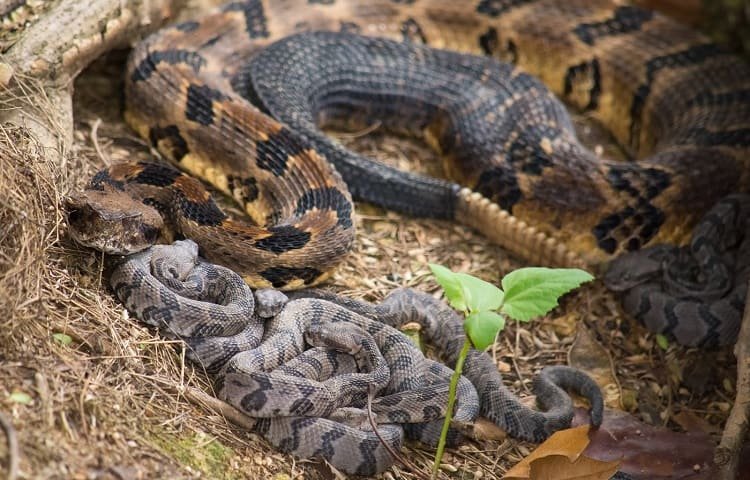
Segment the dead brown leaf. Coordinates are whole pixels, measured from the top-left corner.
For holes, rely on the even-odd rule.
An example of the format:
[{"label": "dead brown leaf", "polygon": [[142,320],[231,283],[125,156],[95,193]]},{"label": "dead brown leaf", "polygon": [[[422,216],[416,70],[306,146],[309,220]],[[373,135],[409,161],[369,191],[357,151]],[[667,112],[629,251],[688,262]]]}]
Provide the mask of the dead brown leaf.
[{"label": "dead brown leaf", "polygon": [[655,427],[642,422],[632,415],[618,410],[605,409],[603,425],[597,430],[590,433],[591,442],[586,450],[586,455],[603,460],[617,459],[622,461],[621,470],[637,479],[679,478],[700,479],[713,478],[713,460],[714,443],[708,435],[699,430],[687,433],[675,432],[663,427]]},{"label": "dead brown leaf", "polygon": [[569,459],[564,456],[558,455],[551,455],[533,462],[532,461],[529,478],[533,480],[594,480],[609,479],[617,470],[618,462],[604,462],[584,456],[580,456],[576,461],[571,463]]},{"label": "dead brown leaf", "polygon": [[544,480],[548,479],[563,480],[607,480],[618,470],[619,461],[604,462],[581,455],[589,443],[589,429],[587,425],[559,431],[551,436],[528,456],[506,473],[503,480]]}]

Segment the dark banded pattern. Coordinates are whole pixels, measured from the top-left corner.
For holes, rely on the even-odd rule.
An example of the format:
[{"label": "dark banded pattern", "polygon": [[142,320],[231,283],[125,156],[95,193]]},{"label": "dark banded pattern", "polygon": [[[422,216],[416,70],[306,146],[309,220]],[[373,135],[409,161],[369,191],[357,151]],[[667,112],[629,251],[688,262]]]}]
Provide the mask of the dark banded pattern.
[{"label": "dark banded pattern", "polygon": [[[258,433],[280,449],[302,457],[322,457],[348,474],[373,475],[387,469],[394,461],[388,450],[399,450],[404,436],[435,446],[442,426],[452,369],[425,357],[419,348],[397,328],[408,322],[419,322],[425,339],[453,363],[464,342],[461,317],[451,308],[427,294],[405,289],[395,291],[379,306],[309,289],[292,301],[278,291],[266,289],[251,293],[240,277],[229,270],[201,260],[196,243],[187,239],[131,256],[114,270],[110,281],[116,294],[137,318],[187,342],[189,358],[217,377],[215,386],[218,397],[244,412]],[[537,412],[524,405],[505,386],[489,354],[471,350],[456,388],[455,421],[469,424],[481,413],[513,435],[533,441],[544,439],[553,430],[569,424],[573,416],[573,404],[564,389],[571,388],[591,401],[592,424],[601,424],[603,401],[596,383],[580,371],[561,366],[544,369],[535,381],[534,391],[548,411]],[[369,429],[365,406],[369,403],[378,434]],[[449,442],[460,440],[458,432],[450,431]]]}]

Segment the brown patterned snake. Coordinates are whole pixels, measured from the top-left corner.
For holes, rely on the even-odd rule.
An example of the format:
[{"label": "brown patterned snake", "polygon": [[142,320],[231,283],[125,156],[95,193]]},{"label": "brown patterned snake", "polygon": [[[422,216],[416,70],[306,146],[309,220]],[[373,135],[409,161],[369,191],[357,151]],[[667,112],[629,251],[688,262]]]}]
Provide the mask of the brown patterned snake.
[{"label": "brown patterned snake", "polygon": [[[269,2],[250,0],[231,3],[199,19],[168,28],[142,42],[132,54],[126,77],[126,117],[136,130],[182,169],[201,176],[243,204],[256,225],[233,221],[217,208],[199,183],[165,166],[121,165],[99,175],[84,196],[70,201],[72,230],[83,243],[114,253],[143,249],[158,237],[161,224],[197,241],[209,260],[236,268],[253,285],[291,289],[312,285],[325,279],[351,248],[354,227],[349,189],[359,198],[410,213],[462,221],[533,263],[595,267],[612,256],[658,242],[685,243],[696,220],[727,193],[749,190],[750,67],[696,33],[659,14],[606,0],[481,0],[474,2],[435,0],[358,2],[350,0]],[[372,121],[378,116],[385,127],[421,136],[444,152],[448,172],[464,186],[389,169],[320,138],[310,120],[356,127]],[[430,46],[511,59],[525,72],[539,76],[555,94],[601,121],[623,147],[641,160],[622,163],[599,158],[577,142],[565,110],[537,80],[507,65],[416,46],[422,41]],[[344,31],[411,41],[406,44],[371,43],[381,64],[375,65],[356,48],[341,48],[327,55],[311,37],[289,50],[278,44],[251,62],[261,50],[282,37],[305,30]],[[127,209],[126,227],[101,229],[102,204]],[[716,337],[709,327],[706,334],[685,340],[692,344],[711,344]],[[285,125],[252,108],[243,94],[281,118]],[[254,77],[253,70],[268,70],[277,83]],[[312,59],[326,62],[326,69],[310,65]],[[348,188],[327,161],[342,174]]]}]

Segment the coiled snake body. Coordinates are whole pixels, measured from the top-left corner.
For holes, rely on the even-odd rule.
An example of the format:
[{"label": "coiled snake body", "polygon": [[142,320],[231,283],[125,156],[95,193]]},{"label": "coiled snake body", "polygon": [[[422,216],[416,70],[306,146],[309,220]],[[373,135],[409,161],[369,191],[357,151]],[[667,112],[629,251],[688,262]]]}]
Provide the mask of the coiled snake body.
[{"label": "coiled snake body", "polygon": [[658,245],[624,255],[614,260],[603,281],[613,291],[624,292],[623,306],[626,311],[643,322],[652,331],[668,334],[681,344],[695,346],[711,346],[733,344],[738,334],[750,277],[750,195],[737,194],[724,198],[709,211],[696,227],[689,245],[682,247]]},{"label": "coiled snake body", "polygon": [[[286,296],[275,290],[262,290],[252,293],[242,279],[230,270],[198,259],[198,246],[188,239],[169,246],[160,245],[125,259],[113,272],[110,281],[117,296],[139,319],[188,344],[188,356],[218,377],[218,396],[256,419],[254,429],[278,448],[302,457],[323,457],[345,472],[368,475],[385,470],[394,460],[369,425],[364,408],[368,395],[375,395],[371,407],[383,442],[398,451],[404,434],[434,445],[444,417],[451,369],[425,357],[410,339],[394,328],[408,322],[419,322],[426,339],[435,345],[448,362],[455,362],[464,341],[462,320],[453,309],[426,294],[407,289],[396,290],[378,306],[315,290],[295,292],[296,298],[286,304]],[[562,366],[545,368],[533,383],[537,399],[548,411],[540,412],[523,405],[504,385],[490,355],[471,349],[464,365],[464,377],[458,384],[455,420],[469,424],[480,413],[515,437],[537,442],[571,423],[574,406],[563,388],[573,388],[592,402],[592,424],[601,424],[603,401],[597,385],[581,371]]]},{"label": "coiled snake body", "polygon": [[[126,120],[181,169],[200,176],[243,204],[254,224],[233,221],[217,208],[199,183],[167,167],[148,164],[121,165],[97,175],[84,197],[71,200],[70,230],[84,243],[115,254],[143,249],[160,234],[150,222],[163,222],[198,242],[209,260],[235,268],[252,285],[292,289],[315,284],[326,278],[351,248],[354,228],[349,188],[359,198],[410,213],[462,221],[533,263],[592,267],[616,255],[658,242],[684,243],[699,216],[726,194],[748,190],[750,171],[750,67],[691,30],[659,14],[605,0],[532,0],[458,2],[439,0],[357,2],[345,0],[269,2],[252,0],[232,2],[197,21],[184,22],[147,38],[133,51],[126,73]],[[393,170],[346,151],[320,136],[313,121],[360,126],[376,115],[387,127],[421,135],[445,153],[448,172],[465,186]],[[563,107],[528,73],[538,76],[554,93],[600,120],[639,162],[615,162],[599,158],[577,142]],[[323,35],[292,39],[254,57],[276,39],[309,30],[342,31],[406,41],[403,45],[349,36],[331,51],[335,38]],[[419,44],[513,60],[522,70],[469,56],[431,50]],[[101,216],[107,202],[127,211],[127,215]],[[246,98],[283,119],[284,125],[254,108]]]}]

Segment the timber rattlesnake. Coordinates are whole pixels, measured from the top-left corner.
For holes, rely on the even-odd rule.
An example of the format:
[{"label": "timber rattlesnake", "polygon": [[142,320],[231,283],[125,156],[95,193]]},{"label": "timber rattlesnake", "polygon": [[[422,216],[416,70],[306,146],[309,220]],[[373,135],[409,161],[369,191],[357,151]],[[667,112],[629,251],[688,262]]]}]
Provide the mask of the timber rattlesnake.
[{"label": "timber rattlesnake", "polygon": [[[158,229],[142,220],[163,222],[198,242],[209,260],[237,269],[251,285],[290,289],[313,285],[325,279],[351,248],[355,228],[347,185],[360,198],[416,214],[455,219],[473,227],[533,263],[595,268],[610,257],[659,242],[684,243],[699,216],[728,193],[748,190],[750,171],[750,67],[694,32],[657,13],[605,0],[482,0],[467,3],[443,0],[357,2],[352,0],[268,2],[249,0],[230,3],[197,21],[188,21],[150,36],[133,51],[126,75],[126,118],[142,136],[182,168],[205,179],[243,204],[255,225],[232,221],[219,210],[199,183],[167,167],[148,164],[119,165],[99,174],[83,197],[69,201],[71,230],[82,242],[115,254],[143,249],[160,235]],[[251,58],[278,38],[304,30],[339,30],[412,42],[403,46],[375,40],[325,55],[310,37],[294,46],[295,63],[282,62],[283,46],[274,45],[258,64],[291,72],[285,83],[269,86],[292,95],[316,82],[328,86],[327,96],[317,96],[316,116],[335,123],[345,115],[356,125],[367,112],[381,114],[386,125],[424,135],[447,152],[448,170],[467,187],[397,171],[348,153],[316,136],[313,127],[297,132],[254,109],[242,95],[273,104],[253,83]],[[621,144],[641,161],[622,163],[600,159],[576,142],[564,110],[528,72],[541,78],[557,95],[602,121]],[[129,207],[128,216],[114,219],[128,225],[85,234],[100,220],[106,203]],[[419,43],[513,60],[524,71],[474,58],[434,51],[415,45]],[[352,76],[355,50],[372,47],[383,65],[357,64],[361,77]],[[447,83],[426,98],[418,76]],[[310,122],[310,110],[300,113],[295,128]],[[307,57],[326,62],[326,69],[311,69]],[[497,132],[482,140],[493,120],[500,122]],[[685,339],[689,343],[703,343],[704,337]],[[395,56],[410,51],[410,61]],[[395,96],[409,101],[382,102]],[[345,184],[328,160],[344,175]],[[429,107],[421,114],[414,105]]]}]

